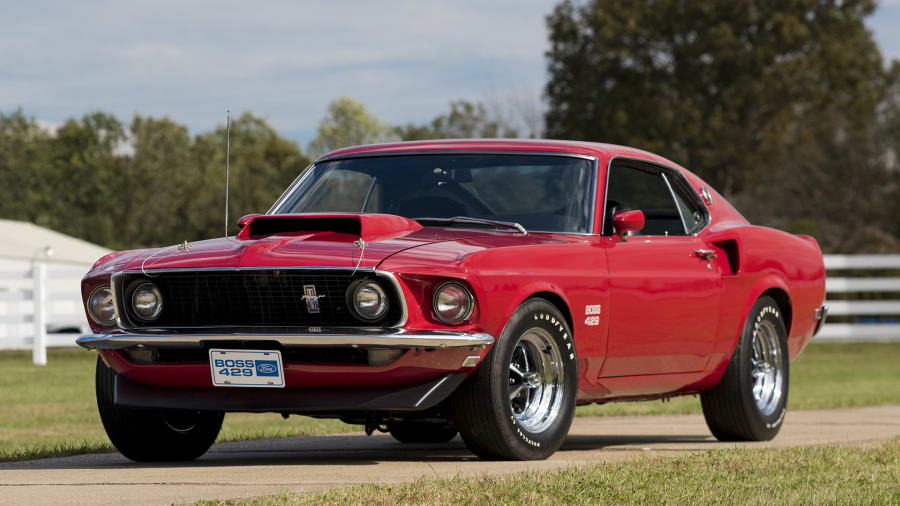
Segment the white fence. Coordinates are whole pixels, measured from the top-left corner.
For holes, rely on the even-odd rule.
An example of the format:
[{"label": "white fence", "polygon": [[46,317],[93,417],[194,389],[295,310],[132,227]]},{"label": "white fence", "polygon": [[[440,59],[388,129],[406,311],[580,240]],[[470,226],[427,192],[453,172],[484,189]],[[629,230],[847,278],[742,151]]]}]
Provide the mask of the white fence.
[{"label": "white fence", "polygon": [[[38,364],[46,364],[46,348],[56,346],[73,346],[76,335],[89,331],[80,296],[80,280],[89,268],[37,263],[0,264],[0,349],[32,349],[34,362]],[[855,323],[827,323],[815,340],[900,340],[900,295],[888,300],[828,300],[829,317],[850,316],[863,321]],[[900,293],[900,277],[851,277],[853,270],[900,269],[900,255],[825,255],[825,264],[829,274],[826,283],[827,294],[864,293]]]},{"label": "white fence", "polygon": [[90,266],[81,267],[62,264],[50,264],[42,262],[6,262],[0,263],[0,349],[32,349],[34,364],[47,364],[46,347],[73,346],[75,337],[89,330],[81,301],[80,281]]},{"label": "white fence", "polygon": [[900,269],[900,255],[825,255],[825,266],[827,271],[826,286],[827,295],[854,293],[860,294],[883,293],[893,295],[884,300],[827,300],[826,304],[829,308],[829,319],[838,316],[847,316],[856,317],[858,323],[826,323],[816,340],[900,340],[900,277],[852,277],[853,271],[863,270]]}]

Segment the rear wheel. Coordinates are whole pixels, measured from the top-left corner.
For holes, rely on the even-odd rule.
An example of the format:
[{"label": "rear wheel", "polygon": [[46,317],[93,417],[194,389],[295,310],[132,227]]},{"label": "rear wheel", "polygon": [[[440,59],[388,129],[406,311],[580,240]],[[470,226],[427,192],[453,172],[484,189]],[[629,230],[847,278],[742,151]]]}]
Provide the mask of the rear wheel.
[{"label": "rear wheel", "polygon": [[452,402],[454,420],[465,443],[478,456],[488,459],[534,460],[547,458],[559,448],[565,439],[573,419],[577,386],[577,363],[573,339],[568,324],[555,306],[544,299],[534,298],[525,302],[516,310],[486,358],[454,395]]},{"label": "rear wheel", "polygon": [[455,425],[451,422],[442,423],[409,421],[388,424],[387,428],[392,436],[397,440],[403,443],[445,443],[454,438],[458,434]]},{"label": "rear wheel", "polygon": [[702,407],[707,424],[714,436],[721,441],[765,441],[774,438],[781,428],[786,412],[789,381],[789,359],[787,345],[787,334],[780,308],[771,297],[763,296],[755,303],[743,328],[742,335],[721,381],[716,387],[701,394]]},{"label": "rear wheel", "polygon": [[189,461],[200,457],[211,447],[219,433],[224,417],[224,413],[181,410],[156,410],[134,409],[117,406],[114,402],[114,389],[116,373],[98,357],[96,369],[96,392],[98,408],[103,425],[110,440],[119,452],[129,459],[140,462],[159,461]]}]

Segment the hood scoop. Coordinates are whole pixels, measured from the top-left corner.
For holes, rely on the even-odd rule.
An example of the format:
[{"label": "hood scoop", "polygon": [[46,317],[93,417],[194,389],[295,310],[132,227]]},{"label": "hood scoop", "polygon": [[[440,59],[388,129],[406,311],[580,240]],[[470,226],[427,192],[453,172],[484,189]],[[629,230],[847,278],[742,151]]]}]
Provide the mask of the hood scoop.
[{"label": "hood scoop", "polygon": [[365,242],[370,242],[398,238],[419,230],[423,227],[417,222],[401,216],[385,214],[335,214],[305,213],[303,214],[268,215],[250,215],[240,219],[239,224],[242,228],[236,238],[241,239],[257,239],[274,235],[293,235],[309,232],[331,232],[359,237]]}]

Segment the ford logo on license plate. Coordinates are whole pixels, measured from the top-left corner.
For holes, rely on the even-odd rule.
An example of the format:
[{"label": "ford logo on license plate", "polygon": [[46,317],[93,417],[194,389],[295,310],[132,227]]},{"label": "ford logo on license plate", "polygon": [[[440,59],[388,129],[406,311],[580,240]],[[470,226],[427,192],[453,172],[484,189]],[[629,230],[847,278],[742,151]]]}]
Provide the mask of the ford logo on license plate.
[{"label": "ford logo on license plate", "polygon": [[214,386],[229,387],[272,387],[279,388],[285,386],[284,374],[281,353],[277,350],[242,350],[210,349],[209,353],[212,382]]}]

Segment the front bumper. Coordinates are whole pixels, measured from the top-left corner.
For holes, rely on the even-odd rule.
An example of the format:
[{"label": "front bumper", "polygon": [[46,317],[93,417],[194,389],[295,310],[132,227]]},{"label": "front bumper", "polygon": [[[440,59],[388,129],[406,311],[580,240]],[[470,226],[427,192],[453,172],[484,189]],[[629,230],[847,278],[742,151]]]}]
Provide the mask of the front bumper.
[{"label": "front bumper", "polygon": [[494,337],[485,333],[472,333],[438,330],[408,331],[401,329],[381,329],[373,330],[351,329],[324,329],[320,332],[299,333],[217,332],[164,333],[160,332],[88,334],[78,338],[75,342],[84,348],[102,350],[115,350],[133,348],[202,348],[206,341],[220,343],[224,341],[243,342],[276,342],[285,348],[298,347],[342,347],[367,348],[423,348],[430,349],[486,347],[494,342]]}]

